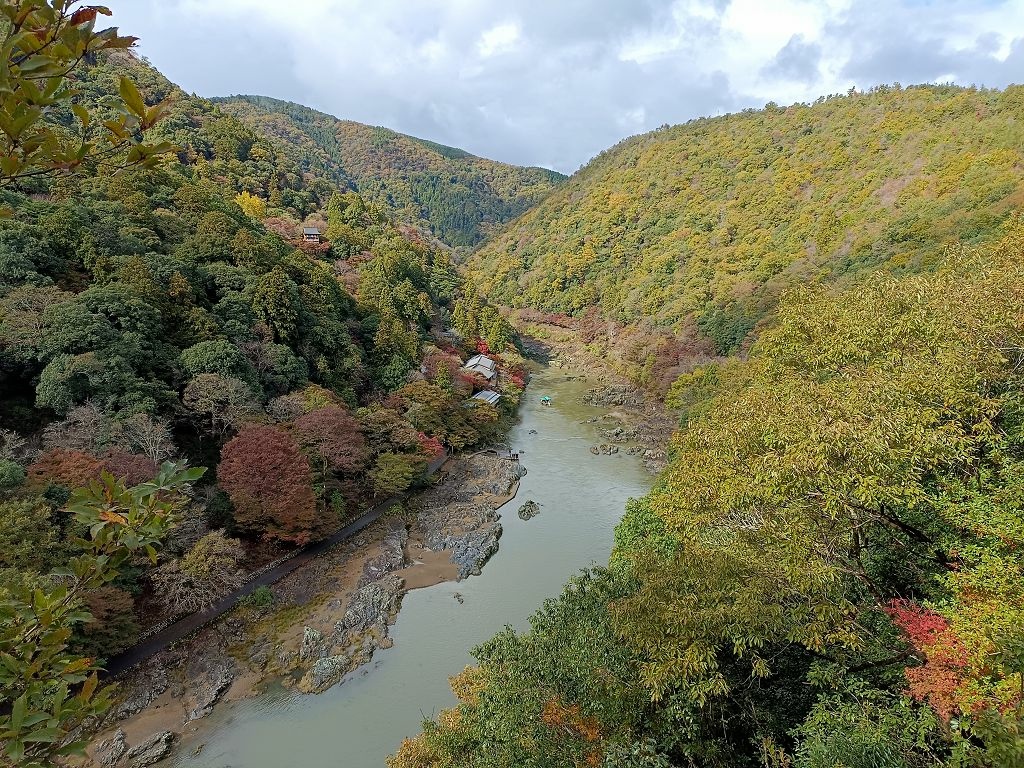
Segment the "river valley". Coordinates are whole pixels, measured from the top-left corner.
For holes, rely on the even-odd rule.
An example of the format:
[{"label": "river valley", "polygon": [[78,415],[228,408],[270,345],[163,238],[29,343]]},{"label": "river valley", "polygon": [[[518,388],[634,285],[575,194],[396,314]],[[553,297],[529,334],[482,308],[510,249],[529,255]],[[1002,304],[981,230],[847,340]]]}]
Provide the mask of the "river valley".
[{"label": "river valley", "polygon": [[[522,403],[519,422],[509,434],[509,444],[519,450],[528,473],[522,480],[517,498],[502,509],[503,534],[499,550],[479,575],[457,583],[444,583],[406,593],[396,624],[391,629],[394,647],[376,652],[372,662],[320,695],[306,695],[275,685],[259,695],[220,706],[191,733],[184,736],[173,757],[161,764],[173,768],[273,768],[300,764],[305,768],[380,768],[405,737],[417,734],[421,720],[455,703],[446,680],[472,662],[469,650],[508,624],[525,630],[528,617],[545,598],[557,595],[568,578],[580,568],[607,562],[614,530],[628,498],[644,494],[653,482],[636,455],[592,455],[591,446],[604,441],[599,420],[609,409],[583,404],[583,396],[593,383],[581,381],[553,368],[535,374]],[[541,506],[538,516],[524,522],[515,510],[531,499]],[[541,396],[551,396],[552,406],[542,406]]]}]

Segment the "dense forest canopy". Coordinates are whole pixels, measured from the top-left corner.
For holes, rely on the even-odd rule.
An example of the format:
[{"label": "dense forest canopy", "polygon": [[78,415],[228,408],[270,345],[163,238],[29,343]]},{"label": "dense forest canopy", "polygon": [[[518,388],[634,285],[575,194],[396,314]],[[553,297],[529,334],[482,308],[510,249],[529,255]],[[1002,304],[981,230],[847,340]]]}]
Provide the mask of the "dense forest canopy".
[{"label": "dense forest canopy", "polygon": [[[478,663],[451,681],[459,701],[390,759],[394,768],[672,768],[947,768],[1024,766],[1024,219],[1024,88],[989,91],[937,86],[889,88],[701,121],[630,139],[599,157],[563,186],[555,173],[491,163],[449,148],[254,96],[212,102],[187,95],[92,24],[105,10],[20,0],[36,32],[7,45],[7,91],[0,93],[0,115],[41,100],[26,143],[5,130],[0,241],[0,725],[6,763],[42,765],[109,700],[93,674],[100,660],[133,643],[143,624],[201,609],[239,584],[251,567],[339,528],[362,504],[409,490],[442,453],[494,438],[513,416],[524,379],[514,331],[490,300],[536,310],[536,316],[579,315],[580,339],[602,353],[612,323],[637,329],[635,362],[650,374],[664,353],[643,341],[658,328],[677,364],[658,380],[679,420],[667,470],[649,495],[628,504],[608,567],[583,572],[535,614],[526,633],[506,629],[474,651]],[[23,88],[38,68],[63,81],[64,68],[39,60],[46,35],[64,29],[72,91]],[[470,353],[494,353],[502,372],[499,406],[465,404],[486,383],[461,368]],[[443,245],[472,245],[533,204],[537,205],[471,258],[467,281]],[[113,136],[109,157],[76,143],[77,131],[95,119]]]},{"label": "dense forest canopy", "polygon": [[559,173],[541,168],[522,168],[476,157],[464,151],[394,132],[388,129],[338,119],[297,104],[259,96],[239,96],[213,100],[226,113],[234,116],[261,134],[278,140],[284,151],[305,171],[314,171],[356,191],[366,200],[381,206],[409,223],[421,223],[449,246],[471,246],[497,231],[500,225],[516,217],[544,198],[566,178]]},{"label": "dense forest canopy", "polygon": [[699,333],[723,353],[737,350],[787,287],[813,281],[835,282],[880,267],[899,273],[933,268],[947,243],[977,244],[999,238],[1002,224],[1024,201],[1024,87],[1012,86],[1003,91],[940,86],[896,86],[798,104],[693,121],[626,140],[597,157],[557,191],[484,246],[468,261],[469,273],[494,302],[577,316],[596,306],[609,321],[665,327],[677,334]]}]

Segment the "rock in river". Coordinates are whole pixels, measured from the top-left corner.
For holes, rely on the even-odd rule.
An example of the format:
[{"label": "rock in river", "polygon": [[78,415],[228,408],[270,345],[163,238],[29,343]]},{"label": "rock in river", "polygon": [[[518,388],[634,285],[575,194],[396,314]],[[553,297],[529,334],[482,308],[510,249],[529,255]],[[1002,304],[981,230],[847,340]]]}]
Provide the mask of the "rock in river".
[{"label": "rock in river", "polygon": [[302,644],[300,651],[300,661],[307,661],[322,657],[324,653],[323,643],[324,641],[323,633],[314,628],[305,625]]},{"label": "rock in river", "polygon": [[342,620],[336,626],[337,633],[375,629],[382,635],[386,635],[388,622],[393,614],[397,610],[401,592],[402,580],[395,575],[389,575],[379,580],[371,582],[360,588],[353,597]]},{"label": "rock in river", "polygon": [[95,755],[97,761],[103,766],[114,766],[121,762],[128,749],[125,733],[122,729],[118,728],[114,735],[110,738],[99,743],[96,748]]},{"label": "rock in river", "polygon": [[536,502],[532,500],[529,500],[518,509],[518,517],[523,520],[528,520],[536,516],[540,511],[540,505]]},{"label": "rock in river", "polygon": [[235,678],[235,671],[232,663],[228,662],[210,671],[203,679],[195,683],[196,687],[191,696],[193,706],[189,710],[184,722],[188,723],[206,716],[212,712],[215,705],[231,686]]}]

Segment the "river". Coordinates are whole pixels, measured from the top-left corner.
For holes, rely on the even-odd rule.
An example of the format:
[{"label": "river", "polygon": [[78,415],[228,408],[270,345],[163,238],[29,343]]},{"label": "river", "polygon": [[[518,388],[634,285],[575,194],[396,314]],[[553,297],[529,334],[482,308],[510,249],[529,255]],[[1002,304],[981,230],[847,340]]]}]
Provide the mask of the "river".
[{"label": "river", "polygon": [[[519,423],[510,433],[509,444],[520,450],[527,472],[516,499],[502,510],[503,534],[498,552],[484,568],[482,576],[408,592],[391,633],[395,647],[375,653],[373,661],[321,695],[304,695],[276,686],[254,698],[218,707],[200,726],[199,732],[184,739],[177,756],[163,764],[175,768],[280,768],[381,768],[405,737],[417,734],[422,720],[455,703],[446,680],[472,662],[469,650],[508,624],[524,630],[528,617],[545,598],[556,596],[572,573],[595,563],[606,564],[615,528],[628,498],[645,494],[653,481],[635,458],[621,454],[597,457],[590,453],[590,446],[601,441],[595,425],[586,422],[608,410],[582,404],[582,395],[590,385],[551,368],[535,375],[524,396]],[[539,516],[524,522],[516,516],[517,507],[531,498],[542,506]],[[551,396],[552,406],[541,406],[542,395]],[[199,744],[204,745],[198,755],[190,756]],[[463,604],[454,599],[456,591],[463,596]]]}]

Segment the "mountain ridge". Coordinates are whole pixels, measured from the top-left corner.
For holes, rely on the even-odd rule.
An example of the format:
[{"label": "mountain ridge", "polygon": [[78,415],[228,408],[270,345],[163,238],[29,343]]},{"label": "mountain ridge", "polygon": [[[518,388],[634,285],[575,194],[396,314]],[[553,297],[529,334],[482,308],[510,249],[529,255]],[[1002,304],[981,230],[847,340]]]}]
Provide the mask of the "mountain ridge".
[{"label": "mountain ridge", "polygon": [[893,86],[781,108],[777,106],[696,120],[625,139],[597,156],[561,187],[472,253],[466,264],[480,289],[502,304],[578,316],[596,306],[605,318],[629,325],[648,323],[680,334],[697,333],[713,341],[720,352],[735,351],[788,287],[806,281],[832,282],[878,267],[899,271],[929,270],[946,242],[983,243],[997,238],[1001,224],[1024,199],[1024,87],[984,90],[944,86]]},{"label": "mountain ridge", "polygon": [[540,201],[567,177],[549,169],[511,165],[475,155],[467,151],[381,127],[345,120],[296,103],[263,96],[239,95],[210,99],[218,108],[254,129],[289,146],[292,158],[305,168],[321,167],[340,183],[360,193],[370,201],[385,206],[410,223],[425,222],[432,233],[451,246],[474,246]]}]

